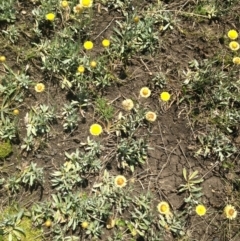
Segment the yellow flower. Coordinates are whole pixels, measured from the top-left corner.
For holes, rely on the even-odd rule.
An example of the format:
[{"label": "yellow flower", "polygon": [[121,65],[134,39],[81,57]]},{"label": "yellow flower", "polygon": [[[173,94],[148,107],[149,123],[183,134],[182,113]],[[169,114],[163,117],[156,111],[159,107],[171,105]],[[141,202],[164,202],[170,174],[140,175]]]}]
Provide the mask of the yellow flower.
[{"label": "yellow flower", "polygon": [[137,230],[133,228],[131,231],[131,234],[133,237],[137,235]]},{"label": "yellow flower", "polygon": [[169,93],[167,92],[162,92],[160,95],[160,99],[163,101],[167,102],[170,98],[171,97]]},{"label": "yellow flower", "polygon": [[237,214],[237,212],[235,208],[231,205],[227,205],[224,209],[224,213],[226,217],[227,218],[231,220],[236,218]]},{"label": "yellow flower", "polygon": [[13,115],[19,115],[19,110],[18,109],[14,109],[13,111]]},{"label": "yellow flower", "polygon": [[232,40],[234,40],[238,38],[238,34],[236,30],[229,30],[228,33],[228,37]]},{"label": "yellow flower", "polygon": [[141,88],[140,92],[140,96],[146,98],[147,98],[151,95],[151,91],[148,87],[144,87],[142,88]]},{"label": "yellow flower", "polygon": [[81,227],[84,229],[87,229],[89,225],[90,224],[86,221],[85,221],[81,223]]},{"label": "yellow flower", "polygon": [[45,15],[45,19],[49,21],[54,21],[55,17],[55,14],[53,13],[49,13]]},{"label": "yellow flower", "polygon": [[163,201],[161,202],[157,205],[157,207],[158,211],[162,214],[167,215],[170,213],[170,208],[168,203]]},{"label": "yellow flower", "polygon": [[93,2],[93,0],[80,0],[80,3],[81,7],[88,8],[92,6]]},{"label": "yellow flower", "polygon": [[240,65],[240,57],[234,57],[233,59],[233,63],[239,65]]},{"label": "yellow flower", "polygon": [[134,104],[132,100],[131,99],[127,99],[122,101],[122,105],[125,111],[130,111],[134,106]]},{"label": "yellow flower", "polygon": [[108,229],[112,229],[115,225],[115,219],[114,219],[111,217],[110,216],[107,220],[106,227]]},{"label": "yellow flower", "polygon": [[239,48],[239,43],[235,41],[231,41],[229,44],[230,49],[234,51],[237,51]]},{"label": "yellow flower", "polygon": [[122,187],[126,186],[127,182],[126,178],[124,176],[120,175],[119,175],[115,177],[114,182],[115,186],[118,187],[122,188]]},{"label": "yellow flower", "polygon": [[140,20],[139,16],[135,16],[137,17],[134,17],[133,21],[136,23],[138,23]]},{"label": "yellow flower", "polygon": [[195,210],[197,214],[197,215],[202,216],[206,214],[206,209],[204,205],[199,205],[201,204],[197,205]]},{"label": "yellow flower", "polygon": [[95,61],[91,61],[90,64],[91,67],[94,68],[97,66],[97,62]]},{"label": "yellow flower", "polygon": [[101,125],[97,124],[92,124],[90,127],[90,131],[91,135],[96,136],[100,135],[102,132],[103,131]]},{"label": "yellow flower", "polygon": [[44,224],[45,226],[49,228],[50,227],[52,226],[52,221],[49,219],[47,219]]},{"label": "yellow flower", "polygon": [[105,39],[102,41],[102,45],[105,47],[109,47],[110,43],[111,42],[107,39]]},{"label": "yellow flower", "polygon": [[157,117],[156,113],[150,111],[146,113],[145,116],[146,120],[150,122],[154,122],[155,121]]},{"label": "yellow flower", "polygon": [[0,56],[0,62],[5,62],[6,61],[6,57],[4,56]]},{"label": "yellow flower", "polygon": [[93,47],[93,42],[89,41],[85,41],[87,42],[84,42],[84,48],[87,50],[91,50]]},{"label": "yellow flower", "polygon": [[81,5],[79,4],[78,4],[74,7],[73,8],[73,12],[77,14],[80,14],[81,13],[83,9]]},{"label": "yellow flower", "polygon": [[83,65],[80,65],[77,70],[79,73],[84,73],[85,69]]},{"label": "yellow flower", "polygon": [[68,1],[61,1],[61,7],[63,8],[67,8],[69,5]]},{"label": "yellow flower", "polygon": [[35,91],[38,92],[43,92],[45,89],[45,85],[42,83],[37,83],[35,86]]}]

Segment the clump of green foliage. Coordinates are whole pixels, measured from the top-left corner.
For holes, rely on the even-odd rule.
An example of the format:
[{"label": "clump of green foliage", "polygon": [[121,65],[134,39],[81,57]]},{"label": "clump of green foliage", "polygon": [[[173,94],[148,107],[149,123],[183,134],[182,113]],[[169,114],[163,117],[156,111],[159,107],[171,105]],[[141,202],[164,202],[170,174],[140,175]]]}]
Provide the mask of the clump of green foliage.
[{"label": "clump of green foliage", "polygon": [[19,240],[23,241],[32,240],[41,241],[42,239],[42,230],[38,228],[33,228],[31,219],[25,216],[24,215],[24,211],[22,208],[20,211],[13,208],[11,208],[7,207],[3,212],[1,216],[0,217],[0,240],[3,241],[11,241],[9,240],[15,241]]},{"label": "clump of green foliage", "polygon": [[5,158],[10,155],[10,154],[12,151],[12,146],[10,142],[8,141],[4,142],[0,142],[0,157],[1,159]]},{"label": "clump of green foliage", "polygon": [[15,16],[15,10],[13,6],[14,6],[15,2],[15,0],[9,0],[7,1],[1,1],[0,4],[0,22],[3,21],[9,22],[13,22],[14,21],[16,17]]}]

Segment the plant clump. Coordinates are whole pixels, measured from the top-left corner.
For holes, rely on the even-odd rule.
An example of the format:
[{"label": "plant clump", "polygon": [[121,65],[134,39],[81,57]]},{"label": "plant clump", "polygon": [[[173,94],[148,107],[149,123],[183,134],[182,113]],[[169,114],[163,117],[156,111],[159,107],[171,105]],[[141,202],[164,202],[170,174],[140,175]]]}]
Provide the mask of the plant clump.
[{"label": "plant clump", "polygon": [[5,158],[11,154],[12,150],[12,146],[10,142],[11,141],[4,141],[0,142],[0,157],[1,159]]}]

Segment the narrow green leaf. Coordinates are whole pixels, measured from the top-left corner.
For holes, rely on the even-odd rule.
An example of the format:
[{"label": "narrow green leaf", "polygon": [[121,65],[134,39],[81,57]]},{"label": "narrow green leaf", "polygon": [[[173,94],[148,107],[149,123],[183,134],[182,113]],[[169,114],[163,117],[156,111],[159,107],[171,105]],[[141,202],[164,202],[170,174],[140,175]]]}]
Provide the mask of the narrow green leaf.
[{"label": "narrow green leaf", "polygon": [[186,181],[187,179],[187,173],[186,168],[183,168],[183,176]]},{"label": "narrow green leaf", "polygon": [[189,180],[190,180],[197,176],[198,172],[197,170],[195,171],[189,176]]}]

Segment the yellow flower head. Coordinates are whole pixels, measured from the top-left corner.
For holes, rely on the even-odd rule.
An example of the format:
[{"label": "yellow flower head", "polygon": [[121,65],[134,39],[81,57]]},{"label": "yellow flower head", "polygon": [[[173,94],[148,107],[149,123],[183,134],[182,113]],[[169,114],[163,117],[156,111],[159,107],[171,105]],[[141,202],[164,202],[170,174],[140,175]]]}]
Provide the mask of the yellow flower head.
[{"label": "yellow flower head", "polygon": [[138,23],[140,20],[139,16],[135,16],[137,17],[134,17],[133,21],[136,23]]},{"label": "yellow flower head", "polygon": [[136,229],[133,228],[131,231],[131,235],[134,237],[138,234]]},{"label": "yellow flower head", "polygon": [[45,15],[45,19],[49,21],[54,21],[55,17],[55,14],[53,13],[49,13]]},{"label": "yellow flower head", "polygon": [[13,115],[19,115],[19,110],[18,109],[14,109],[13,111]]},{"label": "yellow flower head", "polygon": [[110,217],[107,219],[106,228],[108,229],[112,229],[115,225],[116,222],[114,218]]},{"label": "yellow flower head", "polygon": [[240,65],[240,57],[234,57],[233,59],[233,63],[237,65]]},{"label": "yellow flower head", "polygon": [[110,45],[110,41],[108,39],[104,39],[102,42],[103,47],[109,47]]},{"label": "yellow flower head", "polygon": [[84,48],[87,50],[91,50],[93,47],[93,42],[89,41],[85,41],[87,42],[84,42]]},{"label": "yellow flower head", "polygon": [[232,40],[234,40],[238,38],[238,34],[236,30],[229,30],[228,33],[228,37]]},{"label": "yellow flower head", "polygon": [[167,215],[170,213],[170,208],[168,203],[163,201],[161,202],[157,205],[157,210],[158,208],[159,213]]},{"label": "yellow flower head", "polygon": [[157,116],[155,112],[149,111],[145,114],[145,116],[146,120],[150,122],[154,122],[156,120]]},{"label": "yellow flower head", "polygon": [[94,136],[96,136],[100,135],[103,131],[101,125],[97,124],[92,124],[90,127],[90,134]]},{"label": "yellow flower head", "polygon": [[224,213],[226,217],[227,218],[231,220],[236,218],[237,214],[237,212],[235,208],[231,205],[227,205],[224,209]]},{"label": "yellow flower head", "polygon": [[147,87],[142,87],[144,88],[141,88],[140,92],[140,96],[144,98],[148,98],[151,94],[151,90]]},{"label": "yellow flower head", "polygon": [[38,92],[43,92],[45,89],[45,85],[42,83],[37,83],[35,86],[35,91]]},{"label": "yellow flower head", "polygon": [[92,6],[93,2],[93,0],[80,0],[80,3],[81,7],[88,8]]},{"label": "yellow flower head", "polygon": [[122,105],[125,111],[130,111],[134,106],[134,104],[132,100],[131,99],[127,99],[122,101]]},{"label": "yellow flower head", "polygon": [[239,48],[239,43],[235,41],[231,41],[229,44],[230,49],[234,51],[237,51]]},{"label": "yellow flower head", "polygon": [[6,61],[6,57],[4,56],[0,56],[0,62],[5,62]]},{"label": "yellow flower head", "polygon": [[171,97],[169,93],[167,92],[163,92],[160,94],[160,98],[161,100],[166,102],[169,101],[170,97]]},{"label": "yellow flower head", "polygon": [[50,227],[52,226],[52,221],[49,219],[47,219],[44,224],[45,226],[49,228]]},{"label": "yellow flower head", "polygon": [[122,187],[126,186],[127,182],[126,178],[124,176],[120,175],[119,175],[115,177],[114,182],[115,186],[118,187],[122,188]]},{"label": "yellow flower head", "polygon": [[81,227],[84,229],[87,229],[89,225],[90,224],[86,221],[85,221],[81,223]]},{"label": "yellow flower head", "polygon": [[90,64],[91,67],[94,68],[97,66],[97,62],[95,61],[91,61]]},{"label": "yellow flower head", "polygon": [[79,4],[78,4],[74,7],[73,8],[73,12],[77,14],[79,14],[83,11],[83,7]]},{"label": "yellow flower head", "polygon": [[63,8],[67,8],[69,5],[68,1],[61,1],[61,7]]},{"label": "yellow flower head", "polygon": [[206,209],[204,205],[199,205],[201,204],[197,205],[195,210],[197,214],[197,215],[202,216],[206,214]]},{"label": "yellow flower head", "polygon": [[83,65],[80,65],[77,70],[79,73],[84,73],[85,69]]}]

